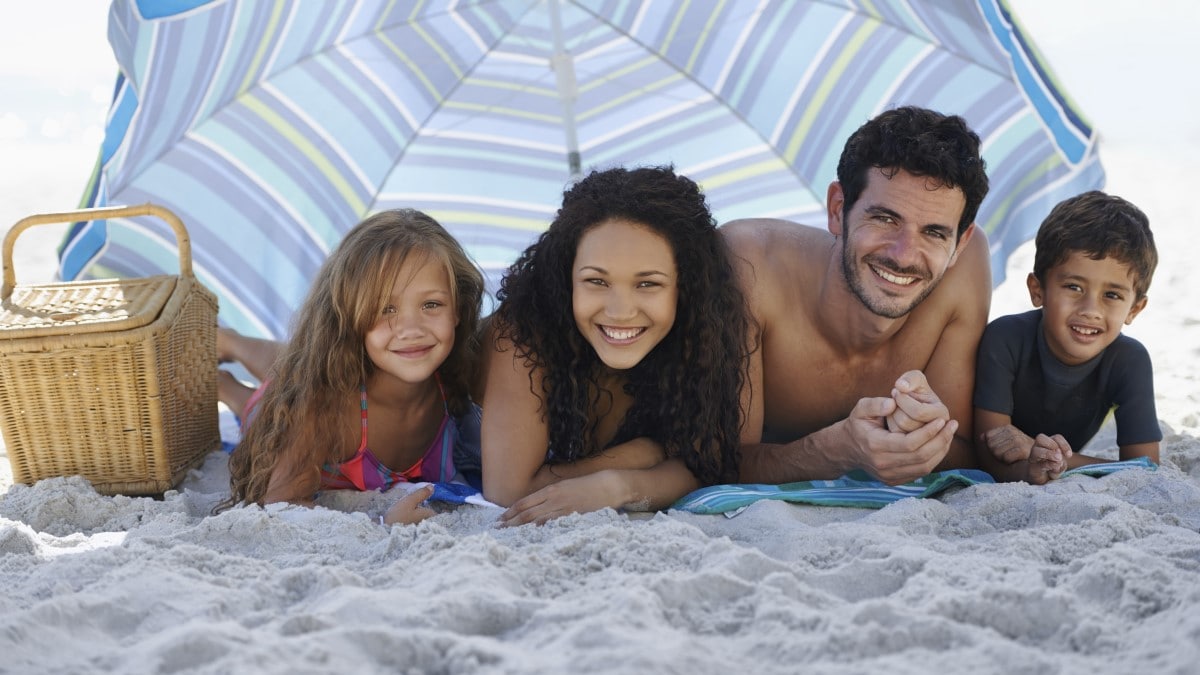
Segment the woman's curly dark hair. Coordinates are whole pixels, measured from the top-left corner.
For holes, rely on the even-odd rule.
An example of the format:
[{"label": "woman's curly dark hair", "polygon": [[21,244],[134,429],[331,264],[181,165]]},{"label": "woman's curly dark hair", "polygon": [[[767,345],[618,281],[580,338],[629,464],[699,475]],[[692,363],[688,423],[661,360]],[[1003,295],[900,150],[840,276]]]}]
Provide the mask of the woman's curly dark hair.
[{"label": "woman's curly dark hair", "polygon": [[568,463],[598,453],[594,411],[601,402],[597,377],[604,365],[577,328],[572,307],[572,267],[580,240],[586,231],[608,220],[621,219],[644,225],[666,239],[673,250],[678,276],[678,296],[675,322],[666,336],[640,363],[627,371],[625,390],[634,401],[611,444],[646,436],[662,444],[668,456],[681,458],[701,483],[733,482],[737,477],[739,436],[742,420],[739,395],[748,356],[746,303],[735,279],[731,256],[697,184],[667,167],[596,170],[564,191],[563,204],[549,228],[509,267],[498,293],[498,337],[512,341],[518,356],[543,375],[540,397],[548,428],[551,462]]}]

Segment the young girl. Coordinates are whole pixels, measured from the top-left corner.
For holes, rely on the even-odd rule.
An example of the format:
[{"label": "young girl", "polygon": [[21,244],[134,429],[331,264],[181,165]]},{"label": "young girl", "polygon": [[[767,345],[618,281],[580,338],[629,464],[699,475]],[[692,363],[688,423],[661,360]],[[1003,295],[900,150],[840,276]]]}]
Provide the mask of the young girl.
[{"label": "young girl", "polygon": [[514,525],[607,507],[646,510],[662,509],[701,485],[735,480],[741,415],[738,396],[747,355],[745,302],[734,281],[729,255],[698,185],[666,168],[617,169],[592,173],[570,188],[553,223],[507,272],[499,293],[501,304],[491,321],[485,347],[483,439],[483,493],[488,500],[508,507],[501,522]]},{"label": "young girl", "polygon": [[[294,339],[282,346],[269,373],[263,373],[272,357],[272,344],[222,332],[221,356],[243,358],[253,373],[266,378],[259,400],[251,400],[243,416],[244,436],[230,457],[231,497],[220,508],[242,503],[290,502],[309,505],[321,489],[386,489],[402,481],[450,481],[456,474],[455,460],[469,456],[472,449],[460,442],[460,423],[479,413],[467,395],[473,376],[483,284],[482,276],[455,239],[435,221],[417,210],[390,210],[369,217],[351,230],[327,260],[297,316]],[[415,507],[431,494],[428,487],[403,500],[387,514],[389,522],[418,520],[429,512]],[[226,377],[222,382],[222,400],[235,405],[245,395]]]}]

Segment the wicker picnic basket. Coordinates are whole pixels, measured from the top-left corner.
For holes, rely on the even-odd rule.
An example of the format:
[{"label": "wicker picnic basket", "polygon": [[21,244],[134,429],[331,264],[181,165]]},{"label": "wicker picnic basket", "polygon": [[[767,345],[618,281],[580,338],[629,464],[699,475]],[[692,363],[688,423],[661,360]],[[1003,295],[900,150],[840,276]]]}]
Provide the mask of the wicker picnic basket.
[{"label": "wicker picnic basket", "polygon": [[[28,216],[14,225],[3,241],[3,284],[0,291],[0,407],[3,435],[15,482],[31,484],[46,477],[84,475],[101,494],[157,495],[177,485],[189,470],[220,445],[216,391],[216,297],[193,276],[189,235],[179,217],[163,207],[148,204]],[[17,286],[11,257],[16,239],[24,230],[36,225],[147,215],[159,217],[171,226],[178,241],[180,275]]]}]

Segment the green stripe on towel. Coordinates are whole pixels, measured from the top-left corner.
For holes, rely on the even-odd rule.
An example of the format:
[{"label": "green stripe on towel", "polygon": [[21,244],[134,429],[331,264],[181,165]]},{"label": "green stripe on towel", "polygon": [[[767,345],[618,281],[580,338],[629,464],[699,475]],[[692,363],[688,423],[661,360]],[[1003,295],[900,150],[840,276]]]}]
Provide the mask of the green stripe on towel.
[{"label": "green stripe on towel", "polygon": [[[779,485],[757,484],[735,484],[711,486],[694,491],[674,503],[673,509],[702,514],[725,513],[733,517],[748,505],[763,499],[779,500],[795,503],[826,506],[843,506],[878,509],[906,497],[926,498],[934,496],[950,488],[996,482],[987,472],[970,469],[957,469],[934,473],[912,482],[894,486],[890,486],[869,477],[864,471],[854,471],[836,480],[803,481]],[[1101,476],[1127,468],[1156,468],[1155,464],[1145,457],[1132,460],[1095,464],[1068,470],[1063,477],[1075,474]]]}]

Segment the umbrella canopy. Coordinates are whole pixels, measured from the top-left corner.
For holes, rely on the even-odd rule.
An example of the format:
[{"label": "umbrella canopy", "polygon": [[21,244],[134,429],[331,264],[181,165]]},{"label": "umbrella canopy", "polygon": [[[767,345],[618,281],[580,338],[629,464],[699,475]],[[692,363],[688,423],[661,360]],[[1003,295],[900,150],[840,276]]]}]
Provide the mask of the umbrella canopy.
[{"label": "umbrella canopy", "polygon": [[[345,231],[371,212],[401,206],[419,208],[436,218],[461,240],[487,273],[493,291],[502,272],[551,220],[567,184],[581,171],[617,165],[671,164],[703,185],[718,221],[766,215],[824,227],[823,201],[844,140],[857,126],[884,109],[909,103],[963,116],[982,137],[993,188],[978,216],[992,243],[995,280],[1002,278],[1006,254],[1029,237],[1057,200],[1104,183],[1092,130],[1062,95],[1001,0],[868,0],[833,3],[801,0],[511,0],[310,2],[115,0],[110,11],[109,37],[121,69],[99,164],[86,201],[93,205],[157,202],[175,211],[191,230],[196,275],[220,296],[222,322],[249,334],[282,337],[320,264]],[[173,237],[135,218],[73,227],[62,250],[61,277],[144,275],[177,268]]]}]

